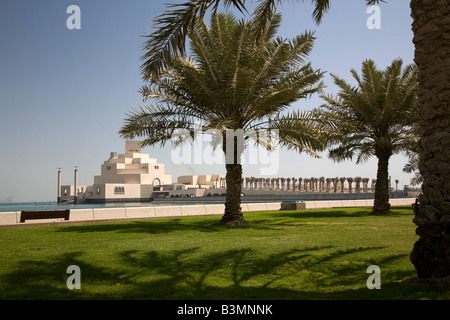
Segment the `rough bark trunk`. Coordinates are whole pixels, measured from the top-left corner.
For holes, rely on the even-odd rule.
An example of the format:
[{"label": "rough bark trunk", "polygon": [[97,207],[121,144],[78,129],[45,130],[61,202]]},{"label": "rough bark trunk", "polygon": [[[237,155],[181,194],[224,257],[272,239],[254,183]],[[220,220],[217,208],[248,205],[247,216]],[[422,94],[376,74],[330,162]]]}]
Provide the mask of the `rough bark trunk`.
[{"label": "rough bark trunk", "polygon": [[442,278],[450,275],[450,35],[450,4],[448,0],[411,0],[411,15],[414,21],[412,27],[414,33],[415,55],[415,61],[419,70],[418,78],[419,86],[418,90],[421,138],[419,144],[419,169],[423,178],[422,193],[413,207],[415,214],[414,222],[417,226],[416,233],[421,237],[414,245],[410,258],[416,269],[419,278]]},{"label": "rough bark trunk", "polygon": [[388,175],[389,175],[388,171],[389,163],[389,156],[384,155],[382,156],[378,156],[377,181],[375,188],[374,201],[374,206],[372,210],[372,214],[390,214],[389,191],[389,180]]},{"label": "rough bark trunk", "polygon": [[[244,219],[241,206],[242,182],[243,181],[242,174],[242,166],[239,160],[243,147],[243,140],[239,140],[236,136],[231,138],[235,141],[231,145],[226,143],[227,137],[225,134],[223,138],[224,144],[224,150],[227,159],[226,168],[226,197],[224,214],[219,224],[232,225],[246,225],[248,224]],[[232,152],[231,156],[227,152]],[[242,144],[238,146],[239,143]]]},{"label": "rough bark trunk", "polygon": [[226,164],[226,183],[227,181],[226,196],[225,209],[224,214],[220,222],[221,224],[232,225],[247,225],[247,223],[244,219],[241,208],[242,169],[242,164]]}]

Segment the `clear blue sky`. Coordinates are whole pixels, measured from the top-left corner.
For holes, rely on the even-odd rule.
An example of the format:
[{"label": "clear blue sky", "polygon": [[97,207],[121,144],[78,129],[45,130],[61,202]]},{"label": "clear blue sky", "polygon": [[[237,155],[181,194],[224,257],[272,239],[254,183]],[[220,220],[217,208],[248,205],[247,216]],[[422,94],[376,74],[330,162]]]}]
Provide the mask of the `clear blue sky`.
[{"label": "clear blue sky", "polygon": [[[73,184],[73,165],[79,165],[79,185],[92,185],[94,175],[100,174],[100,166],[109,156],[110,151],[124,153],[124,141],[117,135],[126,113],[143,103],[137,89],[142,85],[139,70],[145,34],[151,32],[152,20],[165,9],[165,3],[178,1],[140,0],[127,1],[123,0],[2,0],[0,6],[0,151],[0,202],[11,196],[14,201],[56,200],[57,167],[63,167],[62,184]],[[380,68],[385,68],[393,59],[401,57],[405,63],[413,63],[413,49],[409,0],[391,0],[381,6],[381,30],[369,30],[366,26],[367,15],[365,0],[334,0],[331,8],[320,27],[314,24],[311,17],[312,9],[308,2],[286,1],[281,10],[283,21],[279,33],[282,37],[292,37],[307,30],[316,30],[317,41],[309,59],[315,68],[320,68],[328,73],[325,79],[328,93],[337,92],[329,77],[330,72],[350,81],[350,68],[360,69],[363,59],[372,58]],[[277,177],[313,177],[358,176],[376,178],[376,158],[363,165],[356,165],[352,162],[334,163],[326,158],[318,159],[284,150],[280,153],[280,164]],[[176,165],[171,162],[171,148],[151,147],[143,150],[166,165],[166,174],[172,174],[174,180],[178,175],[224,173],[224,166]],[[389,170],[393,179],[399,179],[401,185],[409,183],[410,176],[400,172],[407,159],[401,156],[393,156]],[[78,5],[81,10],[81,30],[67,30],[66,21],[70,15],[65,12],[69,5]],[[322,102],[318,97],[295,105],[300,109],[317,108]],[[259,171],[257,165],[244,167],[244,176],[257,176]],[[248,0],[250,9],[254,4]]]}]

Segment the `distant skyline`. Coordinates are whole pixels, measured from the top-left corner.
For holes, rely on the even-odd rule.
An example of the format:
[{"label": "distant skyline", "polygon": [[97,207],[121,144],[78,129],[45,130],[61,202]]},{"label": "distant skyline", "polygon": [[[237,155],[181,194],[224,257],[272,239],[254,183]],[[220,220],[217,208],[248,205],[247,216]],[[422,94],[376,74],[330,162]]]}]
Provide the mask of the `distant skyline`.
[{"label": "distant skyline", "polygon": [[[152,31],[152,19],[163,12],[166,3],[181,3],[186,1],[124,0],[2,0],[0,7],[0,34],[2,41],[0,65],[0,147],[2,154],[0,161],[0,201],[42,201],[57,200],[57,167],[62,167],[62,184],[73,184],[73,165],[79,165],[79,185],[93,185],[94,176],[100,174],[100,165],[109,158],[110,152],[124,153],[125,143],[118,134],[126,114],[134,108],[144,105],[138,90],[143,83],[139,72],[145,39],[144,35]],[[320,26],[315,25],[311,16],[313,10],[309,2],[285,1],[279,11],[283,18],[279,33],[282,37],[291,38],[308,30],[315,31],[316,41],[308,60],[313,67],[326,71],[326,93],[337,94],[337,89],[331,81],[330,72],[351,82],[350,68],[360,71],[362,60],[373,59],[382,70],[399,56],[405,64],[413,63],[414,52],[409,0],[392,0],[379,5],[381,16],[381,29],[369,29],[366,24],[369,17],[365,0],[335,0]],[[281,149],[279,153],[279,169],[275,177],[363,177],[376,178],[377,159],[373,158],[359,166],[353,162],[333,163],[324,152],[322,159],[314,159],[307,155]],[[171,147],[145,147],[144,152],[166,165],[166,174],[171,174],[174,180],[180,175],[201,174],[225,174],[224,165],[178,165],[171,160]],[[398,179],[401,186],[409,184],[412,174],[403,174],[402,169],[407,160],[401,154],[391,157],[389,170],[393,180]],[[66,23],[70,15],[66,11],[70,5],[77,5],[81,10],[80,30],[68,30]],[[315,96],[309,100],[295,103],[292,108],[303,110],[319,107],[324,101]],[[259,176],[258,165],[245,165],[244,177]],[[249,14],[256,3],[248,0]]]}]

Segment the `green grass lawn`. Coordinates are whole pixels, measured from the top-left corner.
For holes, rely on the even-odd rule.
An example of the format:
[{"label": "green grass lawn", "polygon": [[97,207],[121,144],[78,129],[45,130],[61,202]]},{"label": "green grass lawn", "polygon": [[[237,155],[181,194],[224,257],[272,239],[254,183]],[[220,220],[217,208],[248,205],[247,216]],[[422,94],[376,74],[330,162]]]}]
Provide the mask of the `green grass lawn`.
[{"label": "green grass lawn", "polygon": [[[246,212],[244,217],[252,224],[248,227],[228,227],[215,224],[221,216],[192,217],[30,228],[8,229],[0,230],[0,299],[297,299],[450,299],[449,288],[441,284],[409,281],[417,275],[409,257],[416,237],[412,210],[408,207],[394,207],[392,216],[368,216],[369,208],[343,208],[300,211],[280,211]],[[65,284],[69,275],[66,271],[69,265],[78,265],[81,271],[81,290],[69,290]],[[366,283],[368,276],[366,269],[371,265],[378,265],[381,271],[381,289],[368,290]]]}]

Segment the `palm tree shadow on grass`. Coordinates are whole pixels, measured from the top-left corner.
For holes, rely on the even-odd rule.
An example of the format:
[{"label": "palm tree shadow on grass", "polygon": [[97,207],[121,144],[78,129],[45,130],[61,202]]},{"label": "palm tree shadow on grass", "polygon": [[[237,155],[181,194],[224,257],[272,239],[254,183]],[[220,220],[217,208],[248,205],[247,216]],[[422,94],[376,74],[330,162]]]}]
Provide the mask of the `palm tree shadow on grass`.
[{"label": "palm tree shadow on grass", "polygon": [[[366,216],[370,213],[370,209],[361,208],[361,210],[348,212],[344,209],[337,209],[321,211],[315,210],[293,211],[279,211],[275,213],[273,211],[261,212],[257,213],[263,218],[256,219],[252,217],[252,212],[246,212],[249,222],[249,226],[236,226],[232,227],[219,224],[220,219],[218,216],[202,217],[200,221],[195,221],[196,217],[171,218],[167,218],[147,220],[141,220],[101,223],[91,223],[83,225],[63,226],[59,228],[55,228],[55,232],[70,232],[81,233],[104,232],[132,233],[162,234],[186,230],[212,233],[236,228],[247,229],[251,228],[258,229],[267,229],[269,224],[272,227],[278,224],[280,228],[286,224],[284,221],[279,222],[278,218],[291,218],[295,219],[308,218],[356,218]],[[395,216],[397,213],[396,208],[403,210],[412,208],[408,206],[400,206],[391,208]],[[268,219],[263,219],[265,215]]]},{"label": "palm tree shadow on grass", "polygon": [[[355,208],[348,208],[353,210],[348,211],[344,208],[335,208],[334,210],[326,209],[322,211],[318,209],[305,210],[291,211],[281,211],[275,215],[278,217],[301,218],[331,218],[329,219],[338,218],[358,218],[366,216],[370,216],[372,211],[370,207],[365,208],[361,207],[363,208],[358,208],[358,211],[354,211]],[[392,213],[390,216],[395,216],[401,214],[403,210],[407,210],[411,211],[411,215],[413,214],[411,206],[394,206],[390,208]]]},{"label": "palm tree shadow on grass", "polygon": [[357,218],[368,215],[371,210],[363,210],[356,212],[352,212],[350,213],[345,210],[339,209],[335,209],[337,210],[317,211],[306,210],[302,211],[281,211],[276,215],[279,216],[294,218],[331,218],[329,219],[338,218],[343,218],[341,217],[349,218],[353,218],[351,217]]},{"label": "palm tree shadow on grass", "polygon": [[[350,263],[342,263],[343,260],[352,260],[352,254],[383,249],[383,247],[372,247],[337,250],[329,246],[292,249],[264,256],[250,248],[223,250],[206,254],[198,247],[168,251],[146,250],[128,250],[117,252],[118,265],[101,265],[87,261],[80,252],[67,253],[48,260],[29,260],[19,262],[17,269],[1,277],[0,299],[155,299],[159,300],[198,299],[297,299],[394,299],[400,297],[415,298],[412,288],[421,284],[400,284],[391,282],[383,283],[385,291],[374,292],[365,288],[365,282],[368,276],[365,272],[369,261],[354,261]],[[66,281],[69,276],[66,272],[67,267],[74,264],[81,268],[81,290],[69,290],[66,286]],[[394,262],[399,259],[404,259],[404,255],[385,256],[383,263]],[[409,276],[401,272],[395,275],[404,278]]]},{"label": "palm tree shadow on grass", "polygon": [[[162,234],[187,230],[211,233],[238,228],[246,229],[251,228],[262,229],[267,227],[266,224],[275,225],[278,223],[277,218],[322,218],[361,217],[367,215],[370,210],[364,210],[349,213],[344,210],[337,209],[332,211],[312,211],[308,210],[302,211],[280,211],[276,213],[272,211],[267,211],[268,219],[252,219],[251,212],[247,213],[249,224],[248,226],[236,226],[232,227],[219,224],[220,219],[214,216],[208,218],[206,217],[200,221],[194,221],[188,218],[172,218],[168,220],[164,219],[142,220],[102,223],[95,223],[83,225],[65,226],[54,230],[57,232],[72,232],[81,233],[102,232],[135,233]],[[284,223],[280,223],[280,228],[283,224]]]},{"label": "palm tree shadow on grass", "polygon": [[56,229],[55,232],[70,232],[81,233],[104,232],[131,233],[163,234],[168,233],[187,230],[192,231],[211,232],[215,232],[229,228],[230,227],[219,225],[216,222],[220,220],[193,221],[185,218],[172,218],[168,220],[165,219],[125,221],[118,222],[98,223],[92,223],[84,225],[66,226]]},{"label": "palm tree shadow on grass", "polygon": [[72,265],[80,266],[81,274],[81,286],[88,285],[93,281],[97,282],[108,281],[119,278],[119,272],[113,271],[107,271],[107,267],[87,263],[83,258],[83,252],[69,252],[64,254],[56,256],[51,259],[39,260],[26,260],[20,261],[14,271],[0,276],[0,299],[30,300],[39,299],[81,299],[86,298],[82,290],[70,290],[67,286],[67,280],[71,276],[71,272],[67,273],[67,268]]}]

